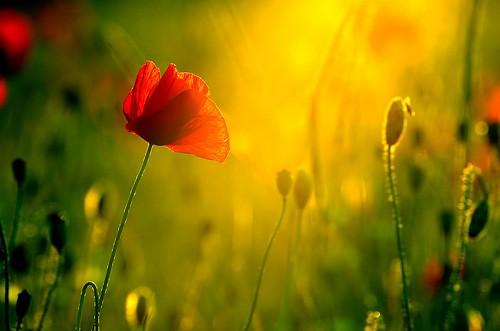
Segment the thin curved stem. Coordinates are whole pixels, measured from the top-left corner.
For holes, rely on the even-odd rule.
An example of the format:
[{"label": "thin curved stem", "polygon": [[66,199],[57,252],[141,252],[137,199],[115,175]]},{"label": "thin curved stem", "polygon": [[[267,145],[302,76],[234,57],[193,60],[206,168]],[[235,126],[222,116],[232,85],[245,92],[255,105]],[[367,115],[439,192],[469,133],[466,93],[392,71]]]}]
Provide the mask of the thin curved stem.
[{"label": "thin curved stem", "polygon": [[132,202],[135,196],[138,185],[142,177],[150,156],[152,149],[153,145],[149,143],[143,160],[141,166],[130,191],[126,205],[114,240],[110,257],[107,266],[106,274],[104,280],[99,297],[98,311],[101,311],[104,299],[107,289],[113,265],[120,241]]},{"label": "thin curved stem", "polygon": [[54,293],[58,283],[61,274],[64,267],[64,260],[61,254],[59,257],[58,265],[54,281],[51,285],[47,294],[44,305],[41,317],[38,326],[37,331],[41,331],[43,328],[45,319],[47,315],[51,302]]},{"label": "thin curved stem", "polygon": [[397,246],[400,263],[402,282],[402,295],[403,317],[406,331],[412,331],[413,327],[411,316],[409,294],[407,276],[406,254],[405,247],[402,237],[403,224],[400,211],[398,195],[396,185],[396,179],[393,162],[393,151],[390,146],[386,146],[386,168],[389,191],[389,201],[391,201],[393,218],[395,223],[395,227]]},{"label": "thin curved stem", "polygon": [[5,293],[4,302],[4,312],[5,316],[4,318],[5,326],[5,330],[10,330],[9,311],[9,254],[8,247],[6,242],[5,235],[2,223],[0,221],[0,238],[3,254],[4,265],[5,273],[4,283],[5,289],[4,288]]},{"label": "thin curved stem", "polygon": [[296,268],[296,262],[297,264],[299,245],[301,236],[302,226],[301,226],[303,214],[303,209],[299,209],[298,212],[297,222],[295,225],[295,232],[291,229],[291,235],[289,240],[289,244],[288,269],[286,277],[284,293],[278,318],[275,329],[279,330],[283,330],[283,325],[284,321],[288,318],[293,285],[294,281],[294,272]]},{"label": "thin curved stem", "polygon": [[24,193],[24,189],[22,184],[18,184],[17,188],[16,203],[15,211],[12,228],[8,244],[9,249],[12,250],[14,247],[17,235],[22,208]]},{"label": "thin curved stem", "polygon": [[85,301],[86,290],[90,287],[92,288],[94,296],[94,315],[93,330],[98,331],[99,329],[99,309],[98,311],[99,303],[99,292],[95,283],[91,281],[87,281],[82,288],[80,298],[75,324],[74,331],[81,331],[81,324],[83,309],[84,299]]},{"label": "thin curved stem", "polygon": [[259,268],[259,272],[257,280],[257,283],[253,298],[251,305],[250,311],[243,329],[244,331],[248,331],[251,325],[253,318],[253,316],[257,303],[264,271],[267,261],[272,245],[282,223],[285,214],[286,208],[286,204],[287,202],[286,197],[283,197],[281,213],[279,218],[270,237],[267,245]]}]

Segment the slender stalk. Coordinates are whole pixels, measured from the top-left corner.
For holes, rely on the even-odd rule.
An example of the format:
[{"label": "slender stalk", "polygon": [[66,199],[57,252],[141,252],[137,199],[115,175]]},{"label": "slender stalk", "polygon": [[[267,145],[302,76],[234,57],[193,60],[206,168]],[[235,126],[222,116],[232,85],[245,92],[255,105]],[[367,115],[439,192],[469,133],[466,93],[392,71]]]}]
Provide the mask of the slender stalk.
[{"label": "slender stalk", "polygon": [[54,282],[51,285],[47,294],[43,308],[42,314],[38,325],[37,331],[41,331],[43,328],[45,319],[47,315],[55,290],[57,287],[60,276],[64,267],[64,259],[61,254],[59,257],[58,266],[57,268]]},{"label": "slender stalk", "polygon": [[448,285],[446,297],[447,303],[445,313],[445,320],[444,331],[452,330],[455,322],[455,314],[458,302],[458,295],[461,290],[461,272],[465,264],[466,252],[467,245],[466,240],[467,230],[466,225],[471,215],[472,205],[472,197],[473,185],[477,174],[477,168],[469,164],[464,170],[462,176],[462,194],[459,206],[458,235],[457,244],[457,248],[459,255],[458,262],[454,267],[450,276],[450,280]]},{"label": "slender stalk", "polygon": [[393,162],[394,153],[390,146],[386,146],[386,169],[389,192],[389,200],[392,206],[392,212],[395,225],[396,238],[401,270],[402,284],[402,295],[403,317],[406,331],[413,331],[413,326],[411,316],[409,294],[407,276],[406,254],[405,247],[402,237],[403,225],[400,211],[398,195],[396,185],[396,177]]},{"label": "slender stalk", "polygon": [[113,265],[120,241],[132,202],[135,196],[138,185],[142,177],[150,156],[152,149],[153,145],[149,143],[143,160],[138,173],[133,184],[129,194],[128,199],[120,222],[114,241],[110,257],[107,266],[106,274],[104,280],[99,297],[98,311],[101,311],[104,299],[107,289]]},{"label": "slender stalk", "polygon": [[297,212],[299,212],[295,230],[295,237],[291,236],[290,240],[289,249],[289,253],[288,270],[285,285],[285,291],[278,319],[277,326],[278,331],[283,329],[283,320],[286,320],[288,317],[291,299],[293,282],[294,278],[294,272],[296,268],[297,259],[301,234],[301,226],[303,213],[303,209],[301,209]]},{"label": "slender stalk", "polygon": [[99,309],[98,311],[99,303],[99,295],[97,287],[95,283],[91,281],[87,281],[82,288],[80,298],[75,324],[74,331],[81,331],[81,322],[82,318],[83,308],[86,292],[86,290],[90,287],[92,288],[94,296],[94,315],[93,330],[98,331],[99,329]]},{"label": "slender stalk", "polygon": [[5,330],[10,330],[9,311],[9,254],[8,247],[6,242],[5,235],[2,223],[0,221],[0,239],[3,253],[4,263],[5,276],[4,281],[5,290],[4,305],[4,316],[5,314],[4,320]]},{"label": "slender stalk", "polygon": [[21,326],[22,322],[21,320],[17,320],[16,331],[20,331],[21,330]]},{"label": "slender stalk", "polygon": [[285,214],[286,208],[286,204],[287,202],[286,197],[283,197],[281,213],[279,218],[270,237],[267,245],[259,268],[259,272],[257,280],[257,283],[253,298],[251,305],[250,311],[243,329],[244,331],[248,331],[251,325],[253,318],[253,316],[257,303],[262,280],[269,253],[271,249],[272,245],[281,225]]},{"label": "slender stalk", "polygon": [[10,234],[8,246],[11,251],[14,247],[17,235],[22,208],[24,193],[24,188],[22,184],[18,184],[17,188],[16,203],[15,211],[12,228],[11,234]]}]

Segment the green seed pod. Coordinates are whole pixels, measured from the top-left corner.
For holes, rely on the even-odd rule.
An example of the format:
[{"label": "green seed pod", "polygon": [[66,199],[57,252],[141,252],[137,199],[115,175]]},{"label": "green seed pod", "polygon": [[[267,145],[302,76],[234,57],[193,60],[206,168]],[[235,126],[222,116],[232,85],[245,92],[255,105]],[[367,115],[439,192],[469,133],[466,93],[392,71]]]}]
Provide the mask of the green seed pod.
[{"label": "green seed pod", "polygon": [[281,170],[277,175],[276,182],[278,190],[283,197],[284,198],[287,196],[290,191],[292,184],[292,180],[290,172],[286,170]]},{"label": "green seed pod", "polygon": [[311,193],[311,181],[309,177],[305,171],[301,170],[296,175],[294,190],[294,195],[297,206],[300,209],[304,209],[310,197]]},{"label": "green seed pod", "polygon": [[51,243],[60,255],[66,243],[67,237],[66,222],[56,213],[52,213],[48,215],[49,227],[49,235]]},{"label": "green seed pod", "polygon": [[479,235],[483,230],[487,224],[489,215],[489,205],[487,199],[482,199],[478,204],[474,210],[472,214],[468,232],[469,239],[473,239],[479,236]]},{"label": "green seed pod", "polygon": [[22,321],[23,319],[26,315],[28,311],[31,302],[31,298],[32,298],[28,291],[25,288],[23,291],[18,294],[18,296],[16,304],[16,313],[18,321]]},{"label": "green seed pod", "polygon": [[411,107],[409,98],[402,99],[401,97],[395,97],[391,102],[388,108],[384,125],[383,140],[384,145],[389,146],[396,146],[400,141],[405,129],[406,125],[406,117],[409,115],[414,115]]},{"label": "green seed pod", "polygon": [[18,185],[20,185],[24,183],[26,174],[26,164],[24,160],[20,158],[16,158],[12,163],[12,168],[13,176]]}]

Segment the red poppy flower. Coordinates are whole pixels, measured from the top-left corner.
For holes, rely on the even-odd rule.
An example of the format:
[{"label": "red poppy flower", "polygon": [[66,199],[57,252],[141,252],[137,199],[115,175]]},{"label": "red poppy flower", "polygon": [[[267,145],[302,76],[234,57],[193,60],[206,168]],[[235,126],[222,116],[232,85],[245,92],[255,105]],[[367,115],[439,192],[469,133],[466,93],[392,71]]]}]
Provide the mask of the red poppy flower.
[{"label": "red poppy flower", "polygon": [[229,151],[229,137],[225,121],[216,104],[210,99],[207,85],[201,78],[191,73],[177,71],[175,64],[170,64],[165,73],[161,77],[160,70],[153,62],[147,61],[138,72],[134,86],[125,99],[123,105],[123,112],[127,120],[126,128],[129,132],[133,132],[152,144],[166,146],[175,152],[192,154],[202,158],[223,162]]},{"label": "red poppy flower", "polygon": [[14,73],[20,70],[24,65],[31,49],[33,30],[31,21],[24,15],[12,9],[2,9],[0,12],[0,71],[6,74]]}]

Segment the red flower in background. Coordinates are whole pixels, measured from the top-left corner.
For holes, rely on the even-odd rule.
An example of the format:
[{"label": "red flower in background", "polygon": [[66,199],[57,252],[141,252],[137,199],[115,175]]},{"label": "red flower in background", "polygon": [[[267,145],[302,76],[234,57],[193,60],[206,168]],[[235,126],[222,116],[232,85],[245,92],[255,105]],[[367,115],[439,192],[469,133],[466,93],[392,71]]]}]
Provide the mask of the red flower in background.
[{"label": "red flower in background", "polygon": [[33,36],[33,29],[31,21],[21,13],[15,10],[9,9],[0,9],[0,72],[4,74],[11,74],[20,70],[25,64],[30,52]]},{"label": "red flower in background", "polygon": [[496,123],[500,122],[500,85],[496,85],[492,90],[486,102],[486,121]]},{"label": "red flower in background", "polygon": [[175,65],[171,63],[162,77],[157,66],[152,61],[147,61],[138,72],[134,86],[125,99],[123,105],[123,112],[127,120],[126,129],[137,134],[150,143],[156,145],[163,145],[176,152],[192,154],[202,158],[223,162],[226,158],[229,151],[229,137],[225,121],[216,104],[210,99],[207,85],[201,78],[191,73],[177,71]]}]

